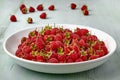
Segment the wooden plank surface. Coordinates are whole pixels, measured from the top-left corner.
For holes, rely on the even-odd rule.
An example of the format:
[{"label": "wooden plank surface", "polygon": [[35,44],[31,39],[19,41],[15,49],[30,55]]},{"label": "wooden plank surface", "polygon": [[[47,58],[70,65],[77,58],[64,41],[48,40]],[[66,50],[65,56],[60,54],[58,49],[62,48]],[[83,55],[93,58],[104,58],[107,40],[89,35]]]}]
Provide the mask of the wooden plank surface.
[{"label": "wooden plank surface", "polygon": [[[120,4],[119,6],[120,0],[0,0],[0,35],[0,61],[0,80],[19,80],[17,79],[24,80],[119,80],[120,78],[120,35],[119,37],[120,33]],[[86,25],[95,28],[97,28],[106,32],[112,36],[116,40],[117,44],[117,49],[114,55],[106,62],[102,65],[94,69],[78,73],[70,74],[63,74],[59,75],[55,74],[51,74],[41,73],[25,69],[26,68],[21,67],[13,62],[9,56],[3,51],[2,47],[2,43],[6,37],[15,32],[18,30],[29,27],[37,26],[41,24],[51,24],[49,23],[75,24],[82,25]],[[27,14],[23,15],[19,10],[19,5],[23,3],[27,5],[27,7],[31,6],[35,7],[39,4],[41,3],[45,6],[45,10],[44,10],[48,15],[48,19],[44,20],[40,19],[39,16],[41,12],[36,11],[35,13]],[[88,16],[83,16],[82,11],[81,13],[80,8],[83,4],[87,4],[90,12],[90,15]],[[18,20],[18,22],[14,23],[10,22],[9,19],[9,18],[11,14],[15,14],[17,16]],[[56,10],[54,12],[50,11],[47,10],[47,8],[50,4],[54,4],[56,6]],[[71,2],[75,2],[77,5],[77,9],[75,10],[70,10],[69,5]],[[30,16],[33,18],[34,22],[34,24],[28,24],[26,21],[26,19]]]}]

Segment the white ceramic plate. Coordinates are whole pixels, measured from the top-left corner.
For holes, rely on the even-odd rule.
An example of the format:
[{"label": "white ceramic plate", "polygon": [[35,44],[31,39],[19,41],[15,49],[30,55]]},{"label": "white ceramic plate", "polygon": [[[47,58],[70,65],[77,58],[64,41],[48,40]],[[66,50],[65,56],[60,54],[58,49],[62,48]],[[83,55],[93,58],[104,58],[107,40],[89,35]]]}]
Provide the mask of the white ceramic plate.
[{"label": "white ceramic plate", "polygon": [[[113,54],[116,48],[116,43],[115,41],[111,36],[104,32],[100,30],[89,27],[87,27],[79,25],[62,24],[56,24],[56,26],[64,26],[64,28],[68,28],[72,30],[74,30],[76,27],[85,28],[92,32],[91,33],[96,35],[99,39],[104,41],[109,51],[110,52],[106,55],[100,58],[93,60],[85,61],[81,62],[69,63],[49,63],[37,62],[23,59],[16,56],[15,57],[15,52],[17,49],[18,44],[19,44],[21,39],[23,36],[27,36],[29,32],[35,30],[36,27],[25,29],[19,31],[11,35],[7,38],[6,39],[4,42],[3,47],[5,51],[13,60],[14,61],[21,66],[22,66],[28,69],[40,72],[51,73],[57,73],[61,74],[66,73],[72,73],[79,72],[91,69],[96,67],[102,64],[106,61],[107,61],[109,57]],[[38,25],[40,26],[36,28],[39,30],[40,30],[42,26],[43,27],[46,25]]]}]

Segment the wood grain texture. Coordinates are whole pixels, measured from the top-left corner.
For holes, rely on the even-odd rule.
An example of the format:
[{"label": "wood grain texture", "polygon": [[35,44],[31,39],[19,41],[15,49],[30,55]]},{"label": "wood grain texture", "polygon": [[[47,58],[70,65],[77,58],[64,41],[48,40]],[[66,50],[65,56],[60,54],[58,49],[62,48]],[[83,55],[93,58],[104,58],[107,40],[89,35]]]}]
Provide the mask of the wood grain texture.
[{"label": "wood grain texture", "polygon": [[[111,35],[115,39],[117,44],[117,48],[114,55],[111,56],[109,60],[102,65],[98,67],[97,68],[82,72],[70,74],[60,74],[62,75],[53,74],[41,73],[29,70],[26,69],[14,63],[3,50],[2,47],[2,41],[0,44],[0,80],[19,80],[17,79],[24,80],[120,80],[120,13],[120,4],[119,6],[120,0],[65,0],[40,0],[0,0],[0,17],[2,17],[2,19],[0,19],[0,29],[3,29],[4,26],[5,30],[1,33],[4,33],[1,35],[3,40],[3,42],[5,38],[14,32],[21,29],[34,26],[41,24],[56,23],[68,24],[72,24],[85,25],[90,26],[94,28],[97,28],[106,32]],[[19,10],[19,6],[21,3],[25,3],[27,6],[27,7],[31,6],[35,7],[40,3],[42,3],[45,7],[45,13],[46,11],[48,15],[48,19],[44,20],[39,19],[39,14],[42,13],[37,11],[34,13],[23,15],[22,14]],[[88,16],[83,16],[81,10],[80,12],[80,8],[83,4],[87,4],[90,12],[90,15]],[[15,23],[11,23],[9,20],[9,14],[13,14],[17,15],[18,20],[19,21]],[[78,6],[76,10],[73,11],[69,9],[69,5],[71,2],[75,2]],[[47,8],[50,4],[55,4],[56,8],[57,9],[53,12],[48,11]],[[27,17],[29,17],[29,16],[33,17],[34,21],[34,24],[28,24],[26,21]]]}]

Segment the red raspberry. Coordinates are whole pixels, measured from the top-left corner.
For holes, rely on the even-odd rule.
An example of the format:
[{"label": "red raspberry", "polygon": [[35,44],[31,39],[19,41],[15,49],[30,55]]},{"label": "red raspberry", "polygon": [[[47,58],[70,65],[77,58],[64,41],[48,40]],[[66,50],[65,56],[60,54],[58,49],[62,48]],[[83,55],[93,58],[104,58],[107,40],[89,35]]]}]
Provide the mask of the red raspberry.
[{"label": "red raspberry", "polygon": [[41,14],[40,15],[41,20],[42,19],[46,19],[47,14],[44,12]]},{"label": "red raspberry", "polygon": [[81,59],[84,61],[88,60],[88,56],[87,55],[83,55],[82,54]]},{"label": "red raspberry", "polygon": [[101,46],[101,50],[103,50],[106,55],[108,52],[108,50],[106,46]]},{"label": "red raspberry", "polygon": [[27,39],[27,37],[22,37],[21,42],[22,43],[26,41]]},{"label": "red raspberry", "polygon": [[69,58],[75,61],[75,60],[79,58],[78,53],[76,53],[75,51],[73,52],[69,55]]},{"label": "red raspberry", "polygon": [[66,55],[62,54],[64,55],[58,55],[58,59],[59,61],[63,61],[63,63],[66,59]]},{"label": "red raspberry", "polygon": [[80,38],[78,34],[74,34],[73,32],[72,37],[74,39],[80,39]]},{"label": "red raspberry", "polygon": [[70,4],[71,9],[76,9],[76,4],[75,3],[71,3],[71,6]]},{"label": "red raspberry", "polygon": [[29,12],[35,12],[35,10],[31,5],[29,8]]},{"label": "red raspberry", "polygon": [[89,11],[88,10],[84,10],[83,13],[85,16],[89,15]]},{"label": "red raspberry", "polygon": [[61,34],[57,34],[54,38],[55,41],[62,41],[63,39]]},{"label": "red raspberry", "polygon": [[36,57],[37,61],[42,62],[44,62],[44,57],[40,55],[39,55]]},{"label": "red raspberry", "polygon": [[24,54],[24,58],[28,60],[33,60],[35,57],[31,54]]},{"label": "red raspberry", "polygon": [[30,17],[28,17],[27,21],[29,24],[33,23],[33,19]]},{"label": "red raspberry", "polygon": [[25,53],[30,53],[31,52],[31,48],[28,46],[24,46],[22,50],[24,54]]},{"label": "red raspberry", "polygon": [[72,49],[78,53],[79,51],[79,46],[77,45],[75,45],[71,48],[74,48]]},{"label": "red raspberry", "polygon": [[84,47],[86,44],[84,40],[82,39],[79,41],[79,45]]},{"label": "red raspberry", "polygon": [[24,8],[23,7],[21,11],[23,14],[27,14],[27,8],[25,7]]},{"label": "red raspberry", "polygon": [[50,58],[48,61],[48,62],[53,63],[58,63],[58,60],[55,58]]},{"label": "red raspberry", "polygon": [[53,51],[49,58],[56,58],[57,59],[58,58],[58,54],[54,52]]},{"label": "red raspberry", "polygon": [[51,5],[47,8],[51,11],[53,11],[55,7],[54,5]]},{"label": "red raspberry", "polygon": [[78,60],[77,58],[75,62],[80,62],[84,61],[80,58],[78,58]]},{"label": "red raspberry", "polygon": [[51,41],[50,43],[51,49],[56,51],[60,46],[58,42],[57,44],[57,41]]},{"label": "red raspberry", "polygon": [[44,8],[42,4],[39,4],[37,7],[38,12],[39,11],[43,11]]},{"label": "red raspberry", "polygon": [[24,8],[26,8],[26,5],[25,4],[21,4],[20,7],[20,11]]},{"label": "red raspberry", "polygon": [[48,29],[44,31],[44,35],[48,35],[51,34],[51,30]]},{"label": "red raspberry", "polygon": [[11,15],[10,18],[10,19],[12,22],[16,22],[17,20],[15,15]]},{"label": "red raspberry", "polygon": [[87,29],[83,29],[77,28],[74,33],[80,36],[81,37],[82,36],[86,36],[87,35],[89,31]]},{"label": "red raspberry", "polygon": [[83,5],[81,8],[82,11],[87,10],[88,10],[87,5]]},{"label": "red raspberry", "polygon": [[69,59],[65,62],[70,63],[75,62],[71,59]]},{"label": "red raspberry", "polygon": [[96,54],[100,56],[98,57],[101,57],[105,55],[105,52],[102,50],[98,50],[97,49]]},{"label": "red raspberry", "polygon": [[91,41],[95,41],[94,42],[98,40],[97,36],[93,35],[89,35],[88,37],[87,35],[87,40]]},{"label": "red raspberry", "polygon": [[99,55],[92,55],[88,58],[91,60],[94,59],[99,58]]},{"label": "red raspberry", "polygon": [[51,30],[51,34],[56,35],[57,33],[57,28],[54,28]]},{"label": "red raspberry", "polygon": [[36,42],[35,41],[36,46],[38,49],[39,50],[43,49],[45,46],[44,40],[40,37],[37,37]]}]

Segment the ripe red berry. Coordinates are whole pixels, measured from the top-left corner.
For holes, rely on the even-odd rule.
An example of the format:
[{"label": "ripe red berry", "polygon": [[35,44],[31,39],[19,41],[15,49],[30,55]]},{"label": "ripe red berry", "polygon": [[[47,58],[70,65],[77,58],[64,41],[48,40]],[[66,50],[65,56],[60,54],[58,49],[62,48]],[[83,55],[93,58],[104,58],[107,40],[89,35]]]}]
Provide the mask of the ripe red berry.
[{"label": "ripe red berry", "polygon": [[35,44],[38,50],[39,49],[40,50],[44,48],[45,47],[45,43],[43,39],[41,37],[37,37]]},{"label": "ripe red berry", "polygon": [[39,55],[36,57],[37,61],[42,62],[44,62],[44,57],[40,55]]},{"label": "ripe red berry", "polygon": [[29,24],[33,23],[33,19],[30,17],[28,17],[27,21]]},{"label": "ripe red berry", "polygon": [[94,59],[99,58],[99,55],[91,55],[90,58],[90,60]]},{"label": "ripe red berry", "polygon": [[88,10],[84,10],[83,13],[85,16],[89,15],[89,11]]},{"label": "ripe red berry", "polygon": [[78,54],[76,54],[78,53],[74,51],[74,52],[69,55],[69,59],[70,58],[75,61],[75,60],[79,58]]},{"label": "ripe red berry", "polygon": [[44,11],[41,15],[40,13],[40,18],[42,19],[46,19],[47,15]]},{"label": "ripe red berry", "polygon": [[43,11],[44,8],[42,4],[39,4],[36,9],[39,11]]},{"label": "ripe red berry", "polygon": [[79,45],[83,47],[84,47],[86,43],[85,42],[82,38],[79,42]]},{"label": "ripe red berry", "polygon": [[28,54],[31,52],[31,48],[28,46],[24,46],[22,50],[24,54],[25,53],[29,53]]},{"label": "ripe red berry", "polygon": [[87,10],[88,10],[87,5],[83,5],[81,8],[82,11]]},{"label": "ripe red berry", "polygon": [[49,10],[53,11],[55,7],[54,5],[50,5],[48,8],[48,10]]},{"label": "ripe red berry", "polygon": [[48,61],[48,62],[53,63],[58,63],[58,60],[55,58],[50,58]]},{"label": "ripe red berry", "polygon": [[10,18],[10,19],[12,22],[16,22],[17,20],[15,15],[11,15]]},{"label": "ripe red berry", "polygon": [[29,8],[29,12],[35,12],[35,10],[31,5]]},{"label": "ripe red berry", "polygon": [[71,9],[76,9],[76,4],[75,3],[71,3],[71,6],[70,4]]},{"label": "ripe red berry", "polygon": [[25,4],[21,4],[20,6],[20,10],[23,10],[21,9],[26,8],[26,5]]}]

